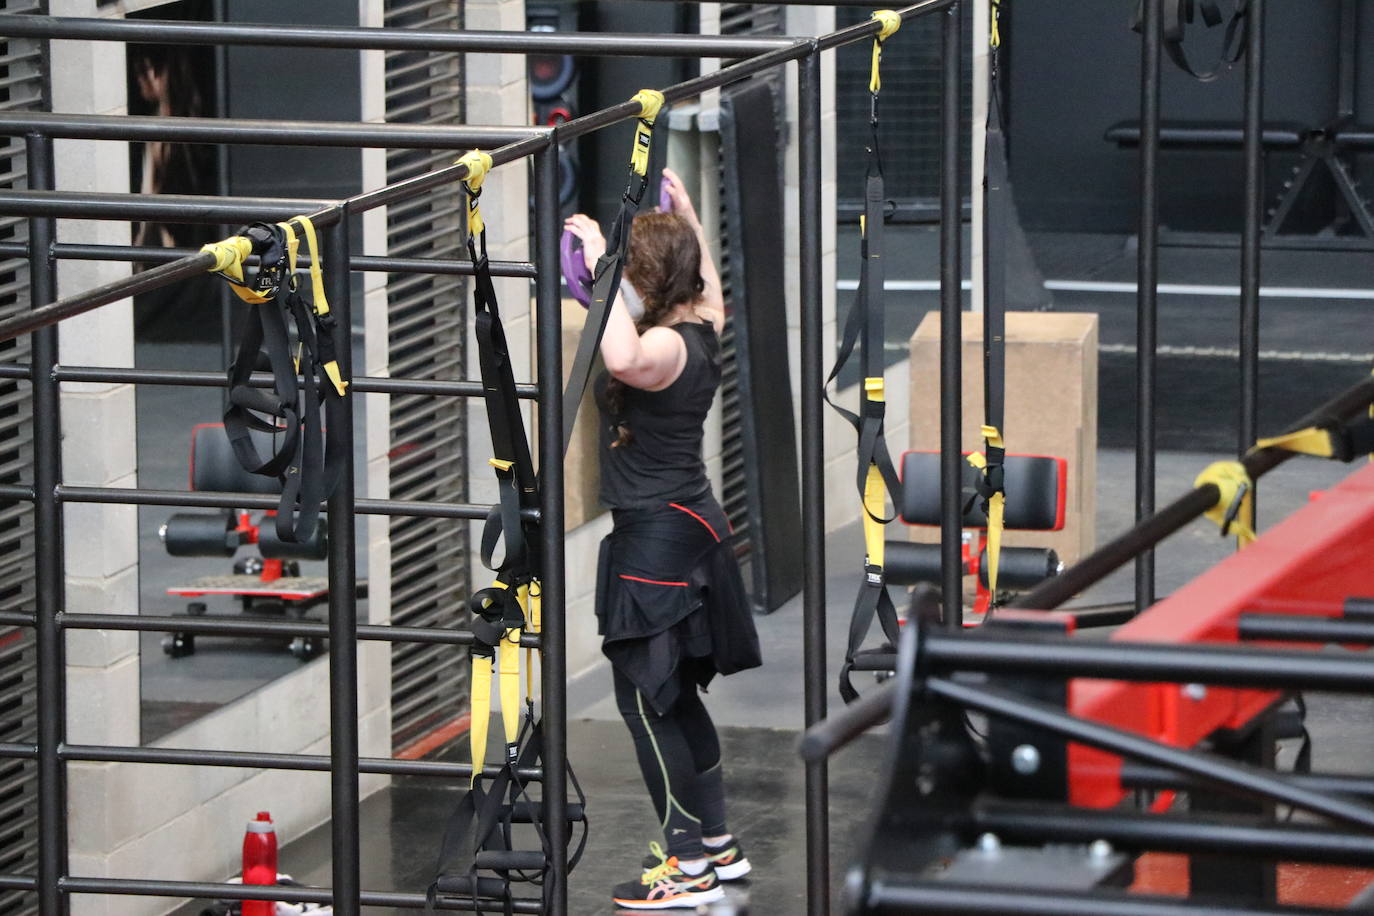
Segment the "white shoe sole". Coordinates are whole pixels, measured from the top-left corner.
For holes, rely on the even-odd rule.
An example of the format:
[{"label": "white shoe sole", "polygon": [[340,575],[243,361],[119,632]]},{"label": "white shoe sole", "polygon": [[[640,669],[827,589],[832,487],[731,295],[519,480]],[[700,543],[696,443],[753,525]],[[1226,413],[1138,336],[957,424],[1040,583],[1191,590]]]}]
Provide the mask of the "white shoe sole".
[{"label": "white shoe sole", "polygon": [[725,891],[718,885],[709,891],[689,895],[673,899],[653,901],[631,901],[612,898],[615,905],[623,909],[638,910],[652,910],[682,908],[695,908],[702,904],[715,902],[725,898]]},{"label": "white shoe sole", "polygon": [[720,880],[725,881],[735,880],[744,876],[751,872],[751,865],[747,859],[741,859],[740,861],[727,865],[716,865],[715,868],[717,876]]}]

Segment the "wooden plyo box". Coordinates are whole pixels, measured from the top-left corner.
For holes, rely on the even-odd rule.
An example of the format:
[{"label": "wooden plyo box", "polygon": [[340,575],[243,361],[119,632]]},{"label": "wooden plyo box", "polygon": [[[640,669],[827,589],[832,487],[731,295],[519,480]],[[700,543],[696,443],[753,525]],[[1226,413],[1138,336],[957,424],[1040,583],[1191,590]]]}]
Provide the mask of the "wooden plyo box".
[{"label": "wooden plyo box", "polygon": [[[1009,453],[1048,455],[1067,459],[1068,472],[1065,527],[1060,532],[1007,532],[1005,546],[1045,546],[1053,548],[1067,566],[1095,548],[1095,498],[1097,431],[1097,380],[1098,316],[1092,313],[1010,312],[1006,315],[1006,384],[1004,438]],[[928,312],[910,341],[911,406],[910,411],[911,449],[936,450],[939,442],[939,312]],[[962,326],[962,443],[965,450],[982,451],[983,395],[983,315],[965,311]],[[912,527],[912,540],[929,543],[939,542],[938,527]]]},{"label": "wooden plyo box", "polygon": [[[597,433],[598,413],[590,384],[578,412],[572,441],[564,463],[565,497],[565,531],[571,531],[606,511],[599,501],[599,475]],[[574,299],[564,299],[562,311],[562,364],[565,387],[568,380],[588,311]],[[593,373],[593,381],[600,369],[599,362]]]}]

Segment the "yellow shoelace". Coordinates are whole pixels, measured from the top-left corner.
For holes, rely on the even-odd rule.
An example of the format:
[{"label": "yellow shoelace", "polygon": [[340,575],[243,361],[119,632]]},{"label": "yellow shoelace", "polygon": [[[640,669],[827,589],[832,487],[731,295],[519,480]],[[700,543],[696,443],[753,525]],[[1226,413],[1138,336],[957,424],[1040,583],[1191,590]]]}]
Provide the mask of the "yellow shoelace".
[{"label": "yellow shoelace", "polygon": [[679,871],[676,857],[668,857],[665,853],[660,844],[652,840],[649,845],[651,854],[660,860],[659,864],[646,870],[641,879],[642,884],[650,886],[660,880],[666,879],[674,873]]}]

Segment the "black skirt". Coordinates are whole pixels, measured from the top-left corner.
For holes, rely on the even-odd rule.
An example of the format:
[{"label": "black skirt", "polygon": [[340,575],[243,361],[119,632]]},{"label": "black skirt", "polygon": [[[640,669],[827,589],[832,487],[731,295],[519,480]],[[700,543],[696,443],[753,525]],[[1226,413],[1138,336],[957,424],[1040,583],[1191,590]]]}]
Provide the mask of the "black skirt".
[{"label": "black skirt", "polygon": [[727,674],[761,665],[759,643],[739,567],[730,542],[727,519],[709,491],[701,497],[648,509],[614,510],[614,529],[602,542],[599,560],[596,605],[604,653],[618,670],[629,678],[657,711],[663,714],[676,703],[684,676],[704,688],[717,673]]}]

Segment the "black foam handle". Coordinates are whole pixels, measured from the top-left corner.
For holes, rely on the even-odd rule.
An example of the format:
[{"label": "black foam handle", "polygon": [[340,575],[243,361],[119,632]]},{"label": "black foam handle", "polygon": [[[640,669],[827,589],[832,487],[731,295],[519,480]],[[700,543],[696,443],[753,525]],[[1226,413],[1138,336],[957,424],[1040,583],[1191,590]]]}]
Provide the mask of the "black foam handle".
[{"label": "black foam handle", "polygon": [[231,513],[179,513],[171,516],[164,525],[161,536],[168,554],[175,557],[232,557],[240,545],[240,537],[234,530],[234,519]]},{"label": "black foam handle", "polygon": [[505,871],[540,871],[545,867],[546,861],[542,852],[538,851],[508,850],[483,850],[476,853],[474,860],[475,867],[479,869]]},{"label": "black foam handle", "polygon": [[[1057,553],[1050,548],[1004,547],[1000,553],[998,585],[999,589],[1025,590],[1033,588],[1059,572],[1061,565]],[[985,548],[980,557],[980,579],[984,587],[988,587],[989,571],[987,553]]]},{"label": "black foam handle", "polygon": [[467,874],[442,876],[434,884],[439,894],[460,897],[474,897],[498,900],[504,898],[509,892],[509,882],[502,878],[481,876],[475,879],[476,885],[475,890],[473,878]]},{"label": "black foam handle", "polygon": [[[511,822],[516,823],[534,823],[536,819],[542,822],[543,815],[541,810],[542,806],[539,802],[520,801],[511,806]],[[569,822],[582,822],[585,818],[584,805],[571,803],[567,807],[567,814]]]},{"label": "black foam handle", "polygon": [[269,559],[286,559],[323,560],[327,558],[328,552],[327,526],[324,520],[319,520],[313,536],[296,543],[283,541],[278,534],[275,524],[263,524],[259,531],[258,547],[263,557]]},{"label": "black foam handle", "polygon": [[913,585],[923,582],[937,584],[941,583],[941,545],[888,540],[884,548],[884,570],[886,581],[894,585]]}]

